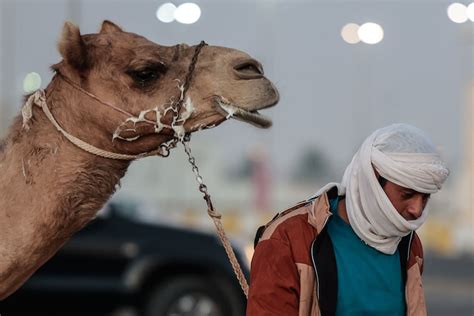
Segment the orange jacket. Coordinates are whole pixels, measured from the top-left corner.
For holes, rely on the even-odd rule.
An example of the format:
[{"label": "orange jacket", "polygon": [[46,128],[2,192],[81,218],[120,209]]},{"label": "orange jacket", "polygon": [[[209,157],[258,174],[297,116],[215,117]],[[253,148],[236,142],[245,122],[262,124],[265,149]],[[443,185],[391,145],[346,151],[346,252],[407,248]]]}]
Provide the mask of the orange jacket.
[{"label": "orange jacket", "polygon": [[[311,252],[318,236],[323,230],[327,221],[331,215],[328,194],[332,194],[331,190],[312,200],[305,201],[279,214],[261,230],[262,234],[256,241],[256,246],[251,266],[250,287],[247,308],[247,316],[330,316],[331,313],[321,313],[329,308],[322,308],[323,298],[320,291],[324,291],[324,285],[327,289],[328,282],[321,277],[318,281],[318,269],[314,266]],[[402,265],[406,265],[405,285],[407,316],[416,316],[427,315],[421,276],[423,265],[423,252],[421,243],[417,235],[413,233],[406,238],[405,254],[400,253]]]}]

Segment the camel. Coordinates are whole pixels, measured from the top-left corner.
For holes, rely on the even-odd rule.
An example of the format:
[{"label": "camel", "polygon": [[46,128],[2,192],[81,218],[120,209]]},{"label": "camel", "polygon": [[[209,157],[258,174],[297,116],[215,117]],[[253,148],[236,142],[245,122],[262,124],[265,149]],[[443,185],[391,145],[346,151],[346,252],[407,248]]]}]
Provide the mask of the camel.
[{"label": "camel", "polygon": [[[93,219],[117,188],[129,165],[136,158],[159,152],[157,148],[183,135],[216,126],[232,117],[262,127],[268,127],[272,122],[257,111],[272,106],[278,102],[279,96],[275,86],[264,76],[261,64],[245,53],[234,49],[214,46],[202,46],[197,56],[195,47],[186,45],[164,46],[156,44],[137,34],[126,32],[110,21],[104,21],[99,33],[81,35],[78,27],[66,21],[57,47],[63,60],[52,66],[55,75],[42,94],[35,93],[29,97],[20,115],[14,120],[5,139],[0,144],[0,299],[4,299],[16,290],[76,232]],[[40,103],[44,105],[62,130],[99,150],[119,155],[115,158],[98,156],[76,146],[53,123]],[[183,101],[183,82],[188,73],[189,65],[197,57],[191,82]],[[174,107],[179,99],[183,107]]]}]

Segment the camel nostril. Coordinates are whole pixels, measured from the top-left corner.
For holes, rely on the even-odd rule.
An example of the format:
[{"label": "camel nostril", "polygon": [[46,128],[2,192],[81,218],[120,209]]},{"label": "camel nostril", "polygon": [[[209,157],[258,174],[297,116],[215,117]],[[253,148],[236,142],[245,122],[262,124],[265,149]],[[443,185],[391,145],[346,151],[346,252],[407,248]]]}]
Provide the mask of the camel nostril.
[{"label": "camel nostril", "polygon": [[248,60],[240,63],[235,66],[234,65],[234,70],[237,75],[240,79],[253,79],[262,78],[264,74],[262,66],[257,61],[253,60]]},{"label": "camel nostril", "polygon": [[246,73],[257,73],[262,74],[260,70],[256,65],[249,63],[245,63],[247,64],[240,65],[235,69],[238,71]]}]

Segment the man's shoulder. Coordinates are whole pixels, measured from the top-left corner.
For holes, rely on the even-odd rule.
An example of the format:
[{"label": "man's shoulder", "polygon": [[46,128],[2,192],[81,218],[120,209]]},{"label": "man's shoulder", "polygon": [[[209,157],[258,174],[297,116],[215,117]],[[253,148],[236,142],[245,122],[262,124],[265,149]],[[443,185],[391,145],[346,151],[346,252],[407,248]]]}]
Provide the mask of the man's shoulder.
[{"label": "man's shoulder", "polygon": [[329,199],[333,198],[338,196],[338,190],[337,186],[331,186],[327,185],[325,191],[308,199],[304,200],[277,214],[270,222],[265,225],[260,227],[257,232],[254,244],[255,246],[261,241],[270,239],[279,240],[290,244],[294,244],[302,239],[306,242],[311,241],[317,236],[318,232],[322,231],[331,213]]},{"label": "man's shoulder", "polygon": [[255,245],[260,241],[271,239],[280,239],[283,241],[290,239],[290,237],[296,234],[303,234],[308,231],[312,232],[314,228],[308,221],[308,216],[314,202],[314,199],[310,199],[299,202],[287,209],[276,214],[272,220],[265,225],[260,227],[255,240]]},{"label": "man's shoulder", "polygon": [[277,214],[277,216],[266,225],[260,228],[255,240],[255,253],[260,256],[268,256],[277,258],[281,258],[287,256],[291,257],[294,262],[307,265],[311,265],[310,248],[312,243],[317,236],[317,230],[310,222],[311,214],[314,204],[314,200],[307,200],[299,203]]},{"label": "man's shoulder", "polygon": [[308,199],[310,200],[305,200],[301,201],[286,209],[277,213],[273,218],[271,221],[266,224],[267,227],[273,225],[274,225],[278,222],[282,223],[298,214],[305,213],[306,213],[307,209],[307,207],[313,203],[314,199]]}]

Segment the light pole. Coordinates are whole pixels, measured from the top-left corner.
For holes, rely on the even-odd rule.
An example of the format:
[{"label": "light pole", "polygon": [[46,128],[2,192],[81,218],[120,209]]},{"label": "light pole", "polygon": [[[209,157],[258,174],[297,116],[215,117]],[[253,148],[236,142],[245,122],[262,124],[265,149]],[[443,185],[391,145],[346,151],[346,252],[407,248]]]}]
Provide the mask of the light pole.
[{"label": "light pole", "polygon": [[472,252],[474,244],[474,236],[471,229],[474,225],[474,217],[473,213],[474,209],[474,131],[474,79],[472,78],[474,71],[474,64],[472,59],[474,39],[474,3],[472,3],[468,6],[458,3],[454,3],[447,7],[447,14],[450,20],[455,23],[460,24],[463,42],[468,47],[468,64],[466,68],[470,70],[470,78],[465,91],[465,111],[461,114],[463,118],[464,149],[465,151],[461,162],[460,175],[457,180],[455,191],[457,204],[456,228],[453,232],[456,246],[456,250]]},{"label": "light pole", "polygon": [[[366,49],[371,49],[366,47],[355,47],[353,52],[357,57],[357,65],[357,75],[361,77],[354,81],[354,94],[357,94],[358,98],[354,98],[356,103],[358,100],[362,106],[352,106],[353,112],[354,130],[359,130],[359,133],[354,133],[354,143],[360,142],[359,135],[361,126],[360,122],[368,121],[372,124],[372,100],[370,96],[371,92],[373,61]],[[347,23],[341,30],[340,35],[345,42],[352,45],[359,44],[357,45],[370,46],[380,43],[384,37],[384,30],[378,23],[368,22],[361,25],[354,23]],[[361,113],[360,109],[365,109],[366,113]]]}]

